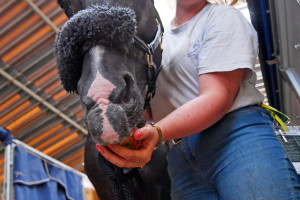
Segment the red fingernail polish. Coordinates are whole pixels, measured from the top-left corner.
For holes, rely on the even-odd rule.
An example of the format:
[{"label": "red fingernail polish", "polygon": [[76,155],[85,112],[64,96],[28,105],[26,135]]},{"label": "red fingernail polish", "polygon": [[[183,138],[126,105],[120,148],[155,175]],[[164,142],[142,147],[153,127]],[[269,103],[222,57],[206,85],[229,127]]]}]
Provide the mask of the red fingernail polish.
[{"label": "red fingernail polish", "polygon": [[108,147],[111,148],[112,148],[112,144],[109,144]]},{"label": "red fingernail polish", "polygon": [[98,144],[96,144],[96,147],[101,154],[105,153],[104,152],[104,149]]},{"label": "red fingernail polish", "polygon": [[141,137],[141,133],[142,132],[138,131],[134,133],[134,137],[139,138]]}]

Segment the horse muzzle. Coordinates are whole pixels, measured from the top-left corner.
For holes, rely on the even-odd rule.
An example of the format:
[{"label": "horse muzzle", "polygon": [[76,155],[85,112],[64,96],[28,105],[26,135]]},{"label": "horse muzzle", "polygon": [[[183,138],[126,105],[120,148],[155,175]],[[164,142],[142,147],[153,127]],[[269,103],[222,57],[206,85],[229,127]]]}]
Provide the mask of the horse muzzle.
[{"label": "horse muzzle", "polygon": [[144,119],[142,115],[143,109],[143,103],[142,96],[134,82],[133,77],[129,73],[125,73],[120,79],[123,79],[118,86],[115,85],[105,78],[98,72],[89,89],[87,96],[91,98],[96,104],[87,114],[86,118],[89,131],[92,135],[96,143],[104,145],[120,143],[130,136],[130,134],[135,126],[140,123]]}]

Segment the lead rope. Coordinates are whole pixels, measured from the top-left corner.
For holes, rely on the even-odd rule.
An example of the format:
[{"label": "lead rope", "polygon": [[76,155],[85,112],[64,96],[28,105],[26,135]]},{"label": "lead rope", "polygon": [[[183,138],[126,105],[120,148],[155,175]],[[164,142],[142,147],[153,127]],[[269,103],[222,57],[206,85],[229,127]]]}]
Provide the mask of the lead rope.
[{"label": "lead rope", "polygon": [[149,200],[149,196],[147,192],[143,181],[137,168],[132,169],[127,173],[125,174],[122,168],[118,167],[114,165],[108,161],[98,152],[98,159],[99,163],[103,170],[109,177],[112,183],[112,187],[114,195],[116,199],[117,200],[134,200],[134,196],[132,191],[130,189],[128,180],[135,178],[137,182],[140,189],[141,200]]}]

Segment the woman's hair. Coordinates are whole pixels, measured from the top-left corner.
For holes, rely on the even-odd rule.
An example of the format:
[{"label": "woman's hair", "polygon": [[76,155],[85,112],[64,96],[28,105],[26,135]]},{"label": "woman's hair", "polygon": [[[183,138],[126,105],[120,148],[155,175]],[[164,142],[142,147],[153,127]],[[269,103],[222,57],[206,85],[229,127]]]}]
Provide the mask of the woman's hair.
[{"label": "woman's hair", "polygon": [[237,3],[239,1],[237,0],[207,0],[208,2],[213,3],[221,3],[229,5],[233,5]]}]

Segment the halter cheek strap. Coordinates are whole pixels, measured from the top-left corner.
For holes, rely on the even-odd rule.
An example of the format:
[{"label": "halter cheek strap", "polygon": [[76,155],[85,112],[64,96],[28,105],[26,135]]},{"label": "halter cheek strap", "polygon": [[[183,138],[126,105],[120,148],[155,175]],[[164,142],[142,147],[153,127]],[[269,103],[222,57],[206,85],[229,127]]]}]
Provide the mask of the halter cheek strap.
[{"label": "halter cheek strap", "polygon": [[154,40],[149,44],[147,44],[141,39],[139,37],[135,35],[134,38],[135,45],[141,50],[145,53],[155,54],[154,53],[154,52],[161,43],[162,42],[163,30],[161,23],[156,19],[157,25],[157,31]]},{"label": "halter cheek strap", "polygon": [[154,39],[150,44],[146,44],[145,42],[135,35],[134,38],[134,43],[137,47],[138,48],[145,53],[147,61],[147,92],[145,102],[145,107],[146,107],[155,95],[156,85],[156,81],[159,73],[161,69],[162,65],[157,66],[157,65],[153,60],[153,55],[158,48],[159,47],[161,48],[163,33],[163,28],[161,24],[158,20],[156,20],[157,24],[157,32]]}]

